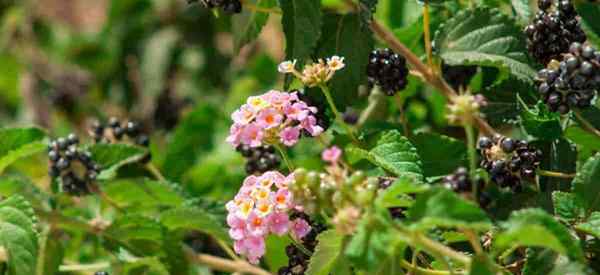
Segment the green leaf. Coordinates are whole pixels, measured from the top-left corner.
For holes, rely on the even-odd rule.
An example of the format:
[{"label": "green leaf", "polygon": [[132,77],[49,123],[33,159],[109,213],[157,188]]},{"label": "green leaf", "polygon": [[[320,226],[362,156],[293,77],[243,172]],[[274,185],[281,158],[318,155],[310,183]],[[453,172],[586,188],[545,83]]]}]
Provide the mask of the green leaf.
[{"label": "green leaf", "polygon": [[583,166],[579,170],[573,182],[573,191],[576,196],[583,201],[586,212],[599,211],[600,209],[600,153],[597,153],[596,155],[587,160]]},{"label": "green leaf", "polygon": [[0,128],[0,173],[1,175],[4,169],[18,159],[32,155],[41,151],[46,147],[41,141],[45,137],[45,133],[40,128]]},{"label": "green leaf", "polygon": [[482,275],[497,274],[498,271],[494,264],[494,263],[487,255],[481,254],[482,255],[478,255],[474,256],[472,261],[471,266],[469,273],[471,275]]},{"label": "green leaf", "polygon": [[558,191],[552,192],[552,199],[554,207],[554,212],[557,217],[562,220],[566,222],[572,222],[581,218],[584,217],[585,213],[583,203],[578,197],[571,193],[564,192]]},{"label": "green leaf", "polygon": [[491,228],[492,224],[486,213],[482,210],[474,203],[466,200],[450,190],[440,187],[436,187],[417,195],[416,202],[409,210],[409,219],[414,222],[411,226],[415,228],[451,227],[468,228],[479,230],[486,230]]},{"label": "green leaf", "polygon": [[528,248],[526,251],[526,261],[523,270],[522,275],[532,275],[547,274],[552,271],[555,262],[559,255],[554,251],[550,249],[536,248]]},{"label": "green leaf", "polygon": [[349,152],[357,157],[365,159],[395,175],[403,177],[405,176],[423,182],[423,174],[422,165],[416,149],[411,143],[396,130],[391,130],[382,134],[375,147],[368,151],[356,148],[348,148]]},{"label": "green leaf", "polygon": [[170,64],[173,54],[177,47],[182,35],[178,31],[174,26],[160,29],[154,33],[149,38],[141,54],[141,61],[139,65],[140,81],[141,88],[145,95],[140,99],[146,102],[147,105],[153,106],[153,102],[166,86],[166,81],[167,77],[165,77],[170,69]]},{"label": "green leaf", "polygon": [[380,192],[377,198],[377,204],[385,208],[404,206],[412,205],[412,200],[411,198],[408,204],[406,198],[409,194],[421,193],[429,189],[429,185],[423,184],[420,182],[415,182],[409,178],[403,177],[395,181],[391,186],[384,190]]},{"label": "green leaf", "polygon": [[321,0],[279,0],[280,6],[283,12],[282,19],[283,30],[286,38],[286,59],[291,60],[298,59],[300,64],[303,64],[305,59],[309,57],[313,51],[321,35],[321,27],[322,23],[321,12]]},{"label": "green leaf", "polygon": [[378,3],[378,0],[359,0],[359,6],[360,4],[363,8],[364,9],[360,9],[360,13],[361,19],[363,24],[368,24],[371,20],[373,16],[376,12],[376,8]]},{"label": "green leaf", "polygon": [[[577,158],[577,151],[575,146],[567,140],[562,138],[552,141],[535,141],[530,144],[543,152],[540,169],[559,172],[567,174],[575,173]],[[539,184],[542,192],[539,195],[538,206],[543,208],[548,212],[552,213],[552,192],[557,191],[569,191],[571,186],[572,179],[567,179],[552,177],[539,177]]]},{"label": "green leaf", "polygon": [[534,108],[529,108],[519,97],[519,102],[522,109],[520,116],[520,121],[525,130],[529,135],[542,140],[554,140],[560,138],[562,135],[562,129],[560,123],[560,115],[554,112],[550,112],[547,107],[543,102],[539,101]]},{"label": "green leaf", "polygon": [[180,205],[184,202],[184,198],[177,189],[179,186],[174,184],[146,179],[122,179],[124,180],[110,181],[103,184],[102,188],[105,193],[118,205],[132,211],[132,207],[141,211],[148,210],[152,210],[159,207],[172,207]]},{"label": "green leaf", "polygon": [[445,175],[454,172],[454,170],[460,166],[466,166],[466,146],[462,141],[446,136],[433,133],[419,133],[411,138],[411,141],[417,149],[419,155],[422,161],[424,173],[426,177]]},{"label": "green leaf", "polygon": [[37,271],[36,275],[58,274],[59,267],[63,261],[63,259],[65,252],[64,248],[60,240],[60,232],[45,232],[40,239],[40,247],[38,253]]},{"label": "green leaf", "polygon": [[508,220],[502,224],[503,231],[496,235],[495,243],[496,249],[501,250],[517,245],[533,247],[543,247],[551,249],[567,256],[572,260],[577,261],[583,260],[583,253],[579,243],[571,235],[567,228],[557,221],[551,216],[541,209],[526,209],[513,212]]},{"label": "green leaf", "polygon": [[506,74],[511,74],[519,80],[524,82],[531,83],[536,74],[535,70],[528,64],[528,60],[524,37],[520,29],[513,20],[505,15],[499,10],[480,7],[470,10],[462,11],[447,21],[435,35],[434,43],[436,51],[445,62],[450,65],[475,65],[493,67],[497,68]]},{"label": "green leaf", "polygon": [[481,93],[485,96],[488,103],[482,110],[488,123],[495,127],[503,126],[507,123],[516,123],[521,112],[518,99],[516,98],[520,98],[528,104],[535,104],[539,98],[531,91],[535,91],[535,86],[531,83],[524,83],[511,76],[506,80],[502,81],[502,82],[483,89]]},{"label": "green leaf", "polygon": [[229,239],[228,233],[224,227],[223,222],[218,220],[212,215],[202,209],[194,207],[182,207],[170,210],[161,213],[160,218],[161,223],[170,230],[181,229],[186,229],[197,230],[206,233],[224,241],[228,241]]},{"label": "green leaf", "polygon": [[600,36],[600,26],[598,23],[598,18],[600,18],[600,6],[597,5],[597,3],[585,2],[576,4],[576,9],[582,20],[585,25],[592,31],[593,31],[596,36]]},{"label": "green leaf", "polygon": [[600,137],[583,129],[578,126],[572,125],[566,129],[564,135],[567,139],[571,141],[577,145],[580,160],[584,160],[592,156],[596,152],[600,151]]},{"label": "green leaf", "polygon": [[529,2],[528,0],[511,0],[512,9],[516,14],[519,21],[519,22],[524,24],[529,23],[531,15],[531,11],[530,7]]},{"label": "green leaf", "polygon": [[106,240],[109,248],[115,248],[124,243],[128,245],[129,248],[135,248],[134,252],[140,256],[149,256],[162,255],[163,251],[163,232],[164,228],[156,220],[137,214],[120,215],[106,230],[107,236],[113,236],[118,239],[118,241],[111,239]]},{"label": "green leaf", "polygon": [[318,46],[317,54],[319,58],[323,58],[335,55],[343,57],[346,65],[344,69],[337,71],[330,83],[333,98],[337,105],[341,105],[345,106],[355,102],[358,98],[358,86],[367,83],[366,70],[369,53],[372,51],[374,42],[371,34],[368,28],[362,26],[359,15],[355,14],[338,15],[336,14],[324,14],[322,33],[324,34],[319,41]]},{"label": "green leaf", "polygon": [[115,268],[119,271],[114,274],[133,275],[137,275],[141,274],[148,275],[169,275],[170,273],[159,258],[155,257],[145,257],[141,258],[137,258],[133,259],[117,264],[117,268]]},{"label": "green leaf", "polygon": [[179,126],[175,129],[175,133],[170,142],[167,148],[163,169],[166,177],[175,181],[179,181],[184,172],[194,165],[201,153],[210,150],[213,145],[213,139],[212,135],[215,131],[215,124],[219,117],[217,112],[212,106],[202,104],[193,111],[189,113],[185,119],[180,122]]},{"label": "green leaf", "polygon": [[102,170],[97,179],[106,180],[116,177],[118,169],[129,164],[138,162],[149,152],[141,147],[123,144],[113,144],[99,143],[91,146],[89,149],[92,154],[92,157],[95,162],[101,166]]},{"label": "green leaf", "polygon": [[586,233],[591,235],[597,238],[600,238],[600,212],[593,212],[585,222],[576,225],[575,228]]},{"label": "green leaf", "polygon": [[20,196],[13,196],[0,202],[0,245],[8,254],[7,270],[9,275],[35,274],[38,246],[38,234],[35,228],[37,222],[31,205]]},{"label": "green leaf", "polygon": [[318,243],[310,260],[306,274],[309,275],[329,275],[333,270],[340,271],[334,268],[342,257],[342,247],[343,235],[339,234],[333,229],[320,233],[317,238]]},{"label": "green leaf", "polygon": [[[234,41],[234,49],[236,53],[245,45],[251,42],[257,38],[270,17],[268,12],[260,12],[253,10],[244,9],[241,14],[232,17]],[[252,4],[259,8],[268,9],[275,7],[277,4],[276,0],[254,0]]]}]

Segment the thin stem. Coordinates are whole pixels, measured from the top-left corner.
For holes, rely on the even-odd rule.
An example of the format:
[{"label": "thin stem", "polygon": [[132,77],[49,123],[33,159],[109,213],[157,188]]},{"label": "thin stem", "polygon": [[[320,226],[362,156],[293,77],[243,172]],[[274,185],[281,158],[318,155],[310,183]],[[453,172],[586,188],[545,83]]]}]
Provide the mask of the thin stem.
[{"label": "thin stem", "polygon": [[[225,272],[229,272],[233,273],[236,272],[244,274],[261,275],[271,275],[271,273],[258,267],[251,264],[245,261],[234,261],[206,254],[196,254],[190,256],[194,262],[204,265],[214,270]],[[190,254],[194,252],[189,252]]]},{"label": "thin stem", "polygon": [[568,179],[574,178],[577,175],[575,174],[567,174],[559,172],[543,170],[539,169],[538,168],[537,173],[538,175],[542,176],[559,178]]},{"label": "thin stem", "polygon": [[[472,179],[474,179],[477,167],[477,157],[476,146],[475,135],[473,127],[471,124],[465,124],[463,125],[467,139],[467,144],[469,163],[469,171]],[[478,184],[477,185],[477,181],[473,180],[472,183],[472,188],[474,197],[476,197]]]},{"label": "thin stem", "polygon": [[167,181],[160,171],[153,163],[150,162],[145,165],[145,166],[148,172],[149,172],[158,180],[162,182],[166,182]]},{"label": "thin stem", "polygon": [[455,260],[465,265],[465,266],[469,266],[472,260],[467,256],[448,247],[442,244],[427,237],[421,233],[416,233],[413,240],[418,244],[429,250],[431,252],[445,256]]},{"label": "thin stem", "polygon": [[282,157],[283,160],[289,171],[289,172],[293,172],[294,171],[294,167],[293,164],[289,158],[287,154],[285,149],[280,145],[279,144],[275,144],[274,146],[279,152]]},{"label": "thin stem", "polygon": [[431,41],[430,28],[430,24],[429,5],[428,0],[424,0],[423,11],[423,17],[424,39],[427,57],[427,63],[429,67],[433,70],[432,51]]},{"label": "thin stem", "polygon": [[231,248],[229,245],[220,239],[216,238],[214,238],[214,239],[221,248],[222,249],[224,250],[229,257],[235,260],[240,260],[240,259],[237,255]]},{"label": "thin stem", "polygon": [[401,258],[400,262],[400,266],[401,266],[411,272],[413,272],[411,274],[433,275],[447,275],[451,274],[449,271],[439,270],[428,269],[422,268],[410,263],[407,261]]},{"label": "thin stem", "polygon": [[282,12],[280,9],[272,8],[266,8],[257,6],[250,2],[246,0],[241,0],[240,3],[241,1],[243,7],[255,12],[267,13],[278,14],[282,14]]},{"label": "thin stem", "polygon": [[290,235],[288,235],[289,238],[294,246],[296,246],[300,251],[301,249],[302,253],[309,257],[312,256],[312,252],[305,247],[305,246]]},{"label": "thin stem", "polygon": [[465,229],[464,228],[463,233],[467,238],[474,250],[476,254],[480,254],[483,253],[483,250],[477,234],[472,230],[470,229]]},{"label": "thin stem", "polygon": [[576,110],[573,111],[573,112],[577,118],[583,128],[589,132],[599,137],[600,137],[600,130],[596,129],[590,122],[581,115],[580,111]]},{"label": "thin stem", "polygon": [[337,121],[343,126],[354,143],[358,145],[360,143],[356,137],[354,135],[353,131],[350,126],[349,126],[344,122],[340,112],[338,110],[331,95],[330,89],[325,85],[321,85],[318,87],[320,87],[323,93],[324,94],[329,105],[332,110]]},{"label": "thin stem", "polygon": [[110,267],[110,263],[108,262],[99,262],[101,263],[87,264],[83,264],[63,265],[59,266],[59,271],[62,272],[86,271],[93,271],[102,270],[106,269]]}]

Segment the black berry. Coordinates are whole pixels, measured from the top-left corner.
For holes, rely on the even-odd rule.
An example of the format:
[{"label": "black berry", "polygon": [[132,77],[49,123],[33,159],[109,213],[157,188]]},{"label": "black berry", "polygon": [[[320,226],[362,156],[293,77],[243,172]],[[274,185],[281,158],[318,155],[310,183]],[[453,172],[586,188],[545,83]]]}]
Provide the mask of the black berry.
[{"label": "black berry", "polygon": [[238,0],[201,0],[202,3],[208,8],[220,8],[224,11],[228,13],[240,13],[242,10],[242,3]]},{"label": "black berry", "polygon": [[389,96],[393,96],[399,91],[403,90],[407,84],[407,77],[409,72],[407,67],[405,58],[402,56],[395,53],[390,49],[382,49],[374,50],[369,56],[369,61],[367,67],[367,74],[369,83],[371,86],[378,85],[385,94]]},{"label": "black berry", "polygon": [[78,148],[79,139],[75,134],[71,134],[66,138],[61,138],[51,141],[49,145],[49,151],[48,155],[49,161],[49,168],[48,173],[53,178],[60,178],[61,186],[64,193],[77,196],[85,195],[90,193],[90,187],[95,181],[100,171],[100,166],[95,163],[92,159],[89,151],[82,150]]},{"label": "black berry", "polygon": [[245,167],[247,174],[260,174],[272,170],[276,170],[280,165],[281,161],[275,150],[273,146],[266,145],[254,148],[247,145],[240,145],[235,149],[239,152],[245,157],[247,161]]}]

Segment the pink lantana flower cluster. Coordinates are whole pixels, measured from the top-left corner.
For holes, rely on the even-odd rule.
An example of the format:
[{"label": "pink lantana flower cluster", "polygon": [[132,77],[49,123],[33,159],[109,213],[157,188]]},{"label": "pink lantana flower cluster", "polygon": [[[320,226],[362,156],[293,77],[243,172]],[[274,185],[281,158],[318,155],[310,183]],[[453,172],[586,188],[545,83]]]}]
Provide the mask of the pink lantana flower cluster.
[{"label": "pink lantana flower cluster", "polygon": [[318,125],[315,115],[318,111],[315,107],[309,106],[304,102],[299,99],[296,92],[290,93],[272,90],[262,95],[249,97],[246,103],[233,113],[231,117],[234,122],[230,129],[230,134],[227,138],[227,142],[236,147],[241,144],[257,147],[265,143],[274,144],[279,143],[289,147],[297,143],[301,135],[302,130],[305,130],[313,136],[317,136],[323,132],[323,128]]},{"label": "pink lantana flower cluster", "polygon": [[251,175],[247,177],[235,198],[226,204],[228,213],[227,222],[230,228],[229,235],[235,241],[234,246],[235,252],[248,258],[249,262],[256,264],[265,253],[265,238],[270,234],[275,234],[280,236],[290,233],[297,241],[307,235],[311,229],[307,221],[299,218],[290,221],[290,214],[291,210],[300,211],[302,208],[294,203],[293,196],[288,189],[288,185],[293,182],[295,177],[293,173],[287,176],[275,171],[270,171],[258,176]]}]

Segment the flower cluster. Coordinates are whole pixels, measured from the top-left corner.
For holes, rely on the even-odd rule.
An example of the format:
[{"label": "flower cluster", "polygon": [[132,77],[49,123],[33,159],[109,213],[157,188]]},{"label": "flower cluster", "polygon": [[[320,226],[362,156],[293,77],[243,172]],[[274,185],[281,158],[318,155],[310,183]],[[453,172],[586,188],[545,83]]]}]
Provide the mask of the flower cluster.
[{"label": "flower cluster", "polygon": [[479,94],[475,95],[467,94],[463,94],[452,97],[452,102],[448,107],[448,113],[447,118],[450,124],[457,125],[465,124],[469,125],[473,123],[473,120],[477,117],[481,116],[480,108],[487,106],[487,102],[483,96]]},{"label": "flower cluster", "polygon": [[294,173],[286,176],[274,171],[270,171],[258,176],[251,175],[244,180],[243,184],[235,198],[227,203],[226,207],[228,211],[227,222],[230,228],[229,235],[235,241],[234,248],[236,253],[246,256],[250,262],[256,264],[265,253],[265,237],[272,233],[280,236],[291,233],[294,238],[298,240],[310,233],[311,228],[307,221],[301,218],[290,220],[290,212],[295,211],[301,211],[301,207],[294,203],[292,192],[288,191],[288,185],[294,181]]},{"label": "flower cluster", "polygon": [[316,63],[305,65],[301,74],[295,67],[297,60],[281,62],[278,68],[278,72],[286,74],[291,73],[303,82],[307,87],[314,87],[328,82],[333,76],[335,72],[344,68],[345,67],[344,58],[337,56],[333,56],[325,60],[319,59]]},{"label": "flower cluster", "polygon": [[317,108],[310,106],[299,99],[297,92],[289,93],[272,90],[262,95],[249,97],[246,103],[233,113],[231,117],[234,122],[230,129],[230,134],[226,141],[236,147],[242,144],[248,145],[251,147],[258,147],[265,143],[272,144],[282,144],[286,146],[292,146],[297,143],[303,130],[309,133],[313,136],[317,136],[323,132],[323,128],[317,124],[317,120],[315,115],[318,111]]}]

